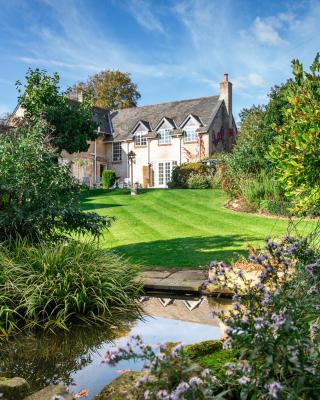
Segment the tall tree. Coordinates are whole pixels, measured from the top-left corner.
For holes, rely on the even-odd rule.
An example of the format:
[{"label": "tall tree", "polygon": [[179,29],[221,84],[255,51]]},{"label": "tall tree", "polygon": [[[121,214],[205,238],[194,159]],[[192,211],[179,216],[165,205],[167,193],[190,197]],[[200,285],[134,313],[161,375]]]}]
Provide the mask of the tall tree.
[{"label": "tall tree", "polygon": [[85,151],[88,149],[88,141],[98,138],[96,131],[97,125],[93,120],[93,114],[92,99],[87,95],[82,103],[69,101],[60,91],[59,84],[59,76],[56,72],[53,76],[48,75],[46,71],[37,69],[33,70],[29,69],[26,75],[26,82],[23,86],[19,80],[16,84],[19,94],[19,102],[25,111],[25,119],[31,122],[36,122],[41,118],[46,120],[52,128],[52,144],[60,151],[65,150],[71,153]]},{"label": "tall tree", "polygon": [[132,82],[130,74],[122,72],[118,70],[103,70],[97,74],[90,76],[86,82],[79,82],[72,86],[67,92],[71,95],[83,90],[87,94],[93,95],[94,99],[95,105],[110,110],[114,110],[138,106],[137,102],[141,96],[137,89],[137,85]]}]

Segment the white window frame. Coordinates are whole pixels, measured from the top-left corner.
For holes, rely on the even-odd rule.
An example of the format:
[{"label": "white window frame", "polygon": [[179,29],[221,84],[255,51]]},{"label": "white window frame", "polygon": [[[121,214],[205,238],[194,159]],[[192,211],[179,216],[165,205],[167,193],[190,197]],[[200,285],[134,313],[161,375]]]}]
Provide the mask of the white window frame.
[{"label": "white window frame", "polygon": [[162,161],[157,163],[157,172],[158,186],[167,186],[168,182],[170,182],[172,177],[172,172],[174,168],[178,165],[177,161]]},{"label": "white window frame", "polygon": [[[122,149],[121,142],[112,142],[112,160],[113,162],[117,162],[122,161]],[[116,147],[117,145],[118,147],[118,148]]]},{"label": "white window frame", "polygon": [[171,138],[171,129],[159,129],[158,132],[159,137],[158,138],[158,144],[161,145],[168,145],[172,143]]},{"label": "white window frame", "polygon": [[184,130],[184,142],[187,143],[197,142],[198,140],[198,136],[196,132],[197,127],[186,127]]},{"label": "white window frame", "polygon": [[147,146],[147,142],[146,133],[145,131],[137,131],[135,134],[134,140],[136,148],[137,147],[145,147]]}]

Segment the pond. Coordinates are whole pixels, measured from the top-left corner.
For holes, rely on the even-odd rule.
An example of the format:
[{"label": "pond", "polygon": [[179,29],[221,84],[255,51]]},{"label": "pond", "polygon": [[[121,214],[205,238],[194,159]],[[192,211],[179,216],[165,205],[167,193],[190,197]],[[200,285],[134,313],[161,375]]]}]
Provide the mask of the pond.
[{"label": "pond", "polygon": [[218,339],[223,336],[224,328],[218,320],[211,317],[210,313],[214,310],[230,308],[230,301],[226,300],[203,297],[198,298],[190,297],[173,298],[168,295],[164,297],[144,297],[140,299],[145,315],[137,320],[116,321],[113,327],[75,328],[68,333],[52,334],[36,334],[20,335],[10,339],[1,341],[0,376],[20,376],[26,378],[33,391],[39,390],[47,385],[60,382],[68,386],[71,392],[76,392],[82,389],[88,389],[90,394],[86,399],[92,399],[105,385],[109,383],[126,369],[139,370],[142,366],[142,362],[124,361],[113,367],[99,364],[106,350],[123,343],[133,334],[140,334],[145,343],[154,345],[170,341],[188,344],[210,339]]}]

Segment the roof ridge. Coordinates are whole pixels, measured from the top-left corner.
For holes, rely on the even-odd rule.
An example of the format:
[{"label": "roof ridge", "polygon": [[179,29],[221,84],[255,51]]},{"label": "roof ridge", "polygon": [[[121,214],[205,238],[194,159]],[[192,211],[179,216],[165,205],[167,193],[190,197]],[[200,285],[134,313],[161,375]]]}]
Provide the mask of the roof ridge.
[{"label": "roof ridge", "polygon": [[204,96],[195,98],[183,99],[181,100],[167,101],[159,103],[147,104],[147,105],[132,107],[123,108],[123,109],[113,110],[110,112],[118,112],[126,110],[135,109],[139,109],[154,106],[164,105],[165,104],[178,103],[198,100],[211,98],[215,97],[219,97],[219,95],[212,95],[210,96]]}]

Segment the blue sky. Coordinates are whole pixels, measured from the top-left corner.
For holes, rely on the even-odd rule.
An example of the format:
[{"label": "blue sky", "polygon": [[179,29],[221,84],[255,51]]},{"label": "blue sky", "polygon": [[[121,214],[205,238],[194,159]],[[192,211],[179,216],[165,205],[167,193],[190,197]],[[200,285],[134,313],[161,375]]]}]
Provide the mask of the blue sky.
[{"label": "blue sky", "polygon": [[218,83],[222,80],[224,72],[228,72],[234,88],[234,113],[236,117],[241,108],[265,102],[269,88],[286,80],[290,75],[290,60],[298,57],[306,66],[310,64],[315,54],[320,48],[320,1],[291,1],[271,0],[267,1],[223,0],[23,0],[0,0],[0,114],[12,110],[16,103],[17,94],[14,84],[17,79],[22,80],[28,67],[45,69],[50,73],[57,71],[60,75],[62,89],[103,69],[118,69],[131,73],[142,95],[139,105],[186,98],[206,96],[218,93]]}]

